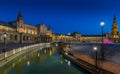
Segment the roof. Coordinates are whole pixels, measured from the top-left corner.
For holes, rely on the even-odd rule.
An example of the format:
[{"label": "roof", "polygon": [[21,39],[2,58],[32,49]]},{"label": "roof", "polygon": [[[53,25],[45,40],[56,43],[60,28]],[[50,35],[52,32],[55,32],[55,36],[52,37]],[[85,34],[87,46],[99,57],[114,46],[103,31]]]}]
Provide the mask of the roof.
[{"label": "roof", "polygon": [[[83,37],[101,37],[103,35],[80,35]],[[105,36],[105,35],[104,34],[104,36]]]},{"label": "roof", "polygon": [[16,28],[16,25],[11,22],[8,22],[0,21],[0,25],[12,28]]},{"label": "roof", "polygon": [[35,26],[40,26],[44,25],[45,27],[45,24],[38,24]]}]

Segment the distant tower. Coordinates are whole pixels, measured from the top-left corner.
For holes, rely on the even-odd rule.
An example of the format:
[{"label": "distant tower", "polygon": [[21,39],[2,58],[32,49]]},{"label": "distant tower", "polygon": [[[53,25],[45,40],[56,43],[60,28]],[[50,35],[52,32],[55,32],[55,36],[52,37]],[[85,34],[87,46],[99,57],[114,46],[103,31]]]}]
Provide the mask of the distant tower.
[{"label": "distant tower", "polygon": [[114,15],[112,27],[112,32],[111,33],[113,37],[113,38],[118,37],[119,34],[118,25],[116,21],[116,17]]},{"label": "distant tower", "polygon": [[19,31],[20,33],[20,28],[25,28],[24,25],[24,23],[22,15],[20,11],[19,11],[16,22],[16,31]]},{"label": "distant tower", "polygon": [[19,11],[16,22],[18,23],[16,24],[20,26],[23,25],[24,22],[23,19],[21,11]]},{"label": "distant tower", "polygon": [[48,30],[52,32],[51,24],[50,26],[49,24]]},{"label": "distant tower", "polygon": [[51,33],[52,35],[52,29],[50,24],[48,28],[49,29],[47,29],[50,35]]}]

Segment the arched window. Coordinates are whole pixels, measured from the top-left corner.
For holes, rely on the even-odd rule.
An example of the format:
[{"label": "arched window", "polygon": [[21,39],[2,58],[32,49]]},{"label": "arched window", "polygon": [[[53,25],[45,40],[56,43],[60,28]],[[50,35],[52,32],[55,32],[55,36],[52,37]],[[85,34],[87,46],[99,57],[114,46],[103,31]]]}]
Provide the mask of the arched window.
[{"label": "arched window", "polygon": [[27,41],[29,41],[29,36],[27,36]]},{"label": "arched window", "polygon": [[10,35],[10,40],[13,40],[13,35]]},{"label": "arched window", "polygon": [[18,39],[18,36],[16,34],[15,36],[15,41],[19,40]]},{"label": "arched window", "polygon": [[23,41],[25,41],[25,34],[23,37]]}]

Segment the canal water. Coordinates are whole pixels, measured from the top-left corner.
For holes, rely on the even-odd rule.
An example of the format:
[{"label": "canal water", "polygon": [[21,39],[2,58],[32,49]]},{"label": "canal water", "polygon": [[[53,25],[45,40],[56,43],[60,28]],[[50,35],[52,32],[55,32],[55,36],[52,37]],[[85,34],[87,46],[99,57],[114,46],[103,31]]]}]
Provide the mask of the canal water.
[{"label": "canal water", "polygon": [[78,67],[69,61],[63,58],[62,55],[60,55],[56,48],[57,47],[46,47],[42,49],[38,49],[26,54],[20,56],[16,58],[7,64],[3,67],[0,68],[0,74],[87,74],[87,72],[81,68]]}]

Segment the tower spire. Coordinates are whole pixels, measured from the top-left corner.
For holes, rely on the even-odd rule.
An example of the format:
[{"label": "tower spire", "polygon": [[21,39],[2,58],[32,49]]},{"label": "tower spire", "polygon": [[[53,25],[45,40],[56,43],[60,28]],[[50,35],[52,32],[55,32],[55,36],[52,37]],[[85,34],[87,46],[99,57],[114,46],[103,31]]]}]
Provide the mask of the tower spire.
[{"label": "tower spire", "polygon": [[21,26],[25,23],[24,22],[21,11],[20,12],[19,10],[18,15],[16,20],[17,26]]},{"label": "tower spire", "polygon": [[118,25],[116,21],[116,16],[114,16],[113,20],[112,29],[112,33],[110,34],[114,35],[118,35],[119,34],[118,29]]},{"label": "tower spire", "polygon": [[116,16],[114,14],[113,23],[116,23]]},{"label": "tower spire", "polygon": [[48,28],[48,30],[51,30],[51,25],[49,25]]},{"label": "tower spire", "polygon": [[20,10],[18,13],[17,20],[23,20],[22,14]]}]

